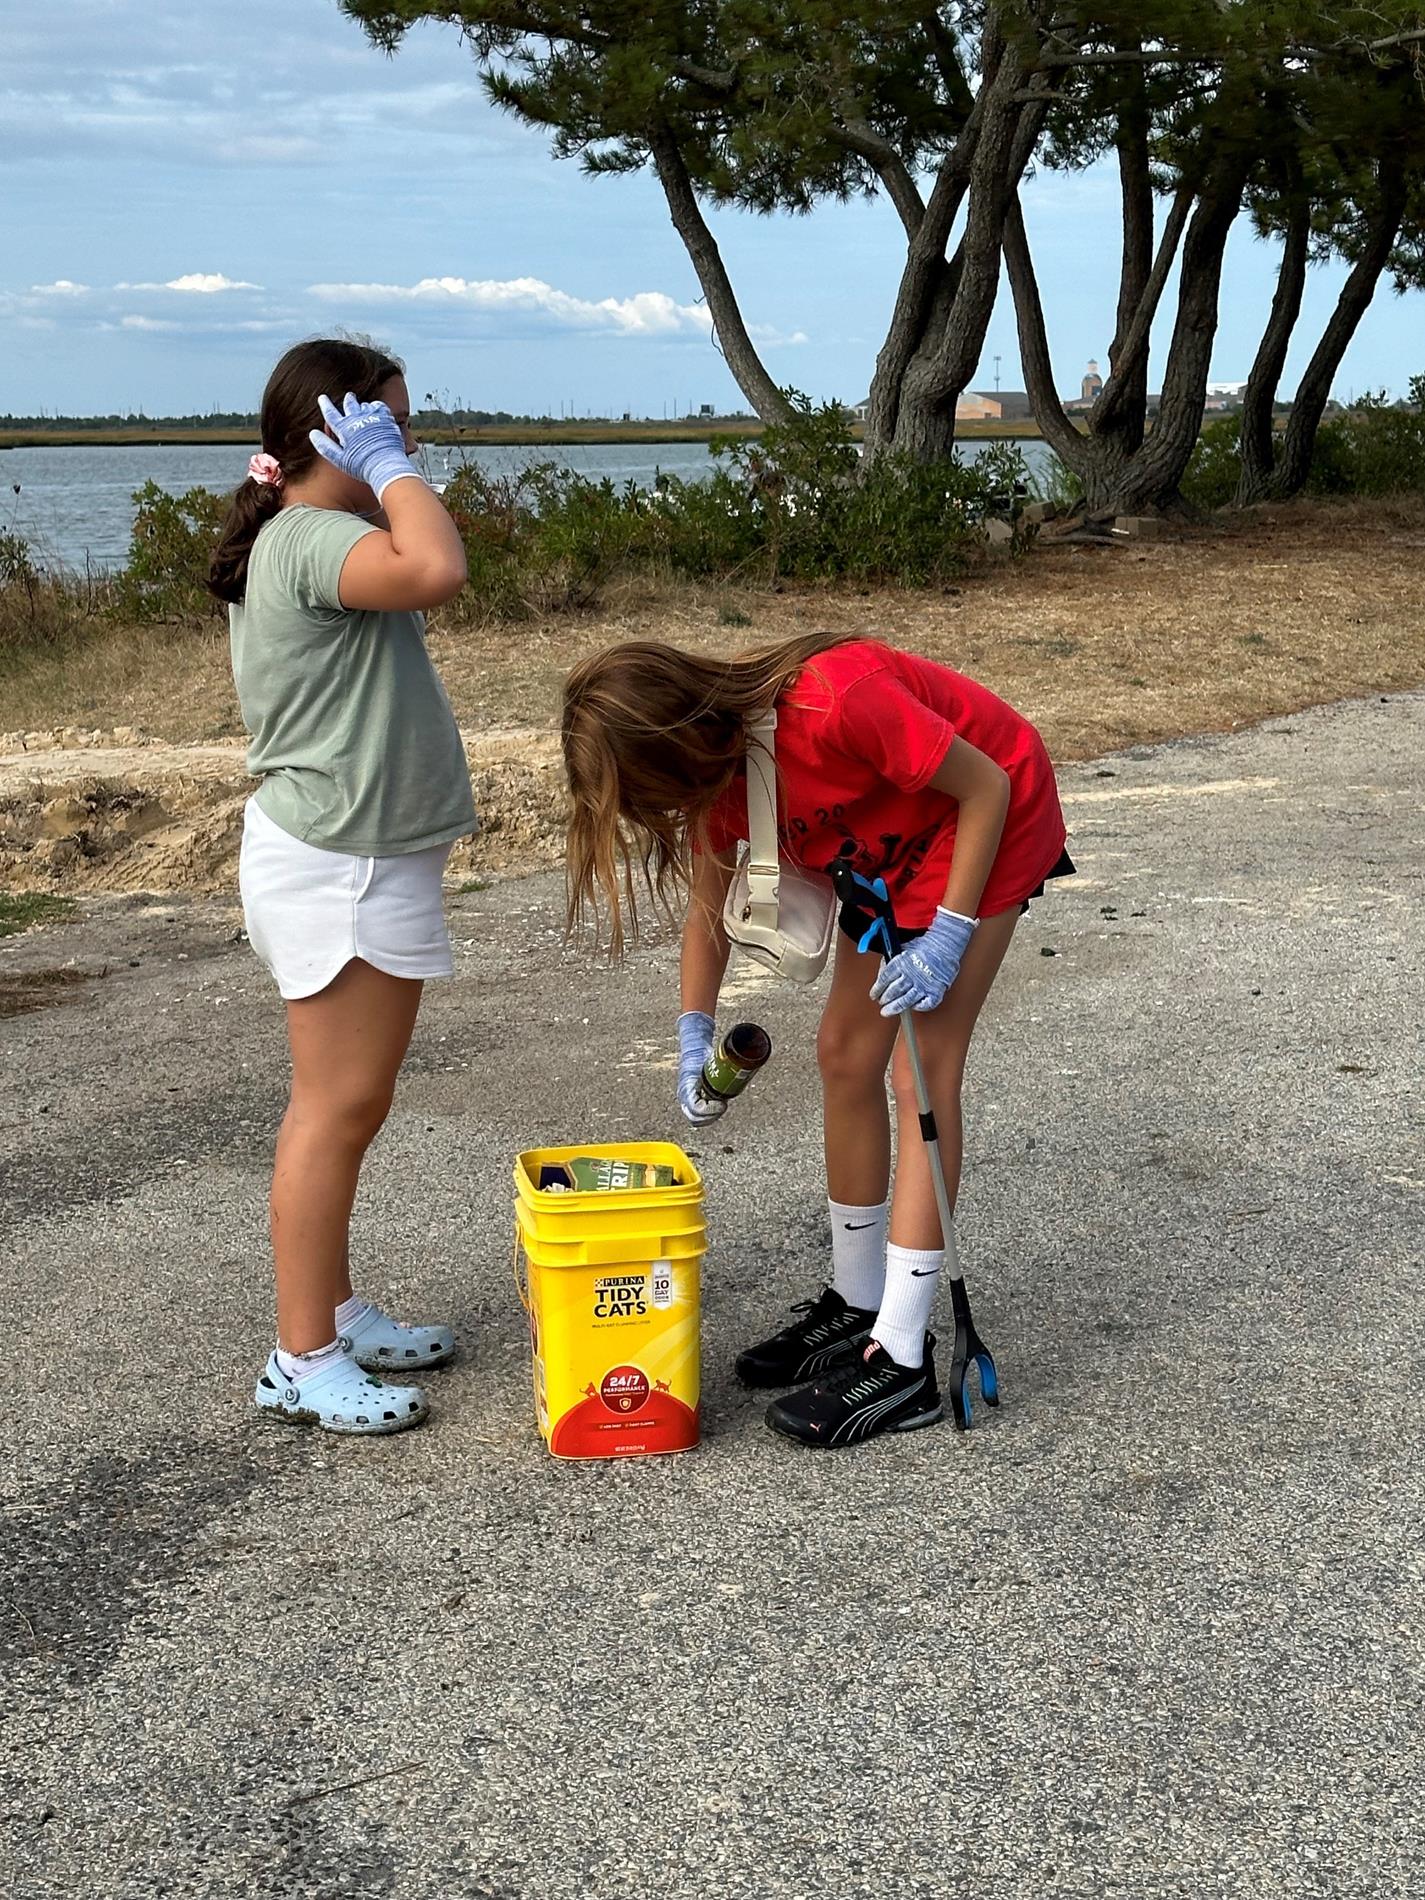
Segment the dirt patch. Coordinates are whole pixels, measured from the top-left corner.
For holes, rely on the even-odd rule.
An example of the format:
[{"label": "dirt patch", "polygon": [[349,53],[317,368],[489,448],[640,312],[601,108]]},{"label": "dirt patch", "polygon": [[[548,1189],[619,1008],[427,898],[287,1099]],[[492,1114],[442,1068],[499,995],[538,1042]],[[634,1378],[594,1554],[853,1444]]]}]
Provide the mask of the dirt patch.
[{"label": "dirt patch", "polygon": [[[11,891],[94,892],[208,892],[232,890],[245,801],[254,787],[244,770],[243,741],[183,746],[89,731],[75,747],[62,731],[0,738],[0,882]],[[562,778],[553,734],[514,731],[470,736],[466,748],[483,827],[476,838],[458,845],[451,859],[451,876],[500,875],[553,861],[562,841]]]},{"label": "dirt patch", "polygon": [[24,972],[8,971],[0,975],[0,1021],[75,999],[79,989],[88,979],[87,972],[65,968]]},{"label": "dirt patch", "polygon": [[[1037,722],[1056,758],[1072,759],[1194,732],[1228,730],[1320,702],[1418,687],[1425,678],[1425,617],[1420,614],[1420,559],[1425,547],[1425,501],[1271,507],[1161,541],[1112,548],[1056,544],[1049,534],[1024,562],[996,561],[961,586],[938,591],[629,584],[612,590],[599,613],[512,625],[432,625],[431,646],[463,728],[483,831],[452,854],[451,877],[496,876],[555,862],[563,839],[563,787],[557,748],[558,697],[564,672],[588,651],[627,638],[655,638],[726,655],[812,629],[877,635],[973,674]],[[0,736],[0,883],[15,891],[231,891],[247,781],[224,642],[205,634],[184,647],[176,638],[89,648],[6,686],[13,717],[44,708],[44,730]],[[132,726],[96,730],[66,724],[99,706]]]}]

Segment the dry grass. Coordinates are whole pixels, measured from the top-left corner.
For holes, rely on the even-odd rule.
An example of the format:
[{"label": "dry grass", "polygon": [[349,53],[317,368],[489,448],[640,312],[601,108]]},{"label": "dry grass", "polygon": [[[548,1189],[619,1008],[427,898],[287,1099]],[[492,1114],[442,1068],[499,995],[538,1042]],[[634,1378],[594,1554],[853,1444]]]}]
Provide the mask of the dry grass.
[{"label": "dry grass", "polygon": [[232,679],[225,622],[216,618],[204,627],[116,626],[96,618],[89,633],[49,651],[37,650],[20,656],[0,677],[0,730],[130,726],[173,741],[209,740],[241,732],[238,704]]},{"label": "dry grass", "polygon": [[[1420,577],[1425,544],[1425,501],[1392,503],[1296,503],[1157,542],[1110,548],[1055,545],[1047,539],[1022,563],[997,562],[947,593],[837,589],[765,590],[712,585],[658,588],[630,583],[612,592],[599,613],[530,623],[433,632],[432,645],[461,724],[468,729],[553,727],[562,675],[577,658],[613,640],[652,637],[726,653],[814,628],[882,636],[972,673],[1037,721],[1057,758],[1085,757],[1126,744],[1234,726],[1334,698],[1419,686],[1425,679],[1425,618]],[[0,680],[0,728],[131,725],[173,741],[207,740],[240,731],[222,628],[206,633],[133,628],[108,632]]]}]

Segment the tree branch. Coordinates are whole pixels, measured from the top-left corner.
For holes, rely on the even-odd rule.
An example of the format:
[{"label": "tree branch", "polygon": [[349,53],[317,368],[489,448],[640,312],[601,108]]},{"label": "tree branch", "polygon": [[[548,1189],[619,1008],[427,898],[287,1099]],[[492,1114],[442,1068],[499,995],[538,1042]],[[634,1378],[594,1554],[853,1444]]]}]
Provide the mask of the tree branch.
[{"label": "tree branch", "polygon": [[1130,453],[1141,446],[1146,425],[1147,355],[1142,351],[1126,378],[1120,368],[1123,351],[1153,269],[1155,207],[1150,165],[1150,120],[1145,72],[1141,69],[1127,78],[1119,105],[1116,140],[1119,163],[1123,226],[1119,290],[1114,333],[1108,356],[1111,377],[1118,373],[1125,386],[1117,433]]},{"label": "tree branch", "polygon": [[957,110],[967,117],[974,105],[974,93],[966,77],[953,34],[949,33],[937,11],[922,15],[922,25],[929,40],[936,67]]},{"label": "tree branch", "polygon": [[1025,390],[1044,437],[1070,466],[1083,439],[1070,421],[1055,388],[1042,303],[1018,194],[1014,195],[1006,217],[1003,248],[1015,306]]},{"label": "tree branch", "polygon": [[[1215,66],[1223,63],[1223,53],[1191,53],[1169,48],[1135,50],[1131,49],[1094,52],[1044,53],[1038,61],[1038,70],[1083,69],[1132,64],[1164,66]],[[1353,51],[1372,56],[1425,43],[1425,29],[1415,29],[1373,41],[1345,38],[1319,44],[1293,44],[1282,49],[1283,59],[1305,62]]]},{"label": "tree branch", "polygon": [[1044,70],[1084,69],[1120,65],[1159,65],[1212,66],[1222,64],[1222,53],[1204,54],[1181,53],[1171,49],[1128,49],[1102,52],[1046,53],[1038,60],[1038,69]]},{"label": "tree branch", "polygon": [[1130,391],[1133,379],[1146,359],[1152,325],[1172,267],[1194,197],[1193,187],[1181,185],[1170,207],[1149,277],[1116,359],[1111,361],[1110,374],[1090,415],[1090,430],[1096,434],[1107,427],[1114,419]]},{"label": "tree branch", "polygon": [[1306,279],[1311,235],[1311,204],[1304,191],[1299,153],[1289,145],[1283,163],[1290,206],[1279,270],[1267,324],[1257,350],[1243,397],[1239,430],[1240,471],[1236,502],[1242,506],[1262,498],[1270,487],[1274,462],[1273,415],[1275,400],[1291,338],[1300,313]]},{"label": "tree branch", "polygon": [[925,215],[925,203],[910,171],[892,144],[878,133],[865,120],[846,116],[832,135],[848,149],[867,159],[877,173],[909,236],[915,235]]},{"label": "tree branch", "polygon": [[753,408],[764,421],[786,420],[791,408],[765,368],[749,336],[720,252],[702,213],[683,156],[669,127],[663,122],[652,127],[647,136],[650,153],[668,203],[672,220],[689,254],[706,297],[721,349],[737,382]]}]

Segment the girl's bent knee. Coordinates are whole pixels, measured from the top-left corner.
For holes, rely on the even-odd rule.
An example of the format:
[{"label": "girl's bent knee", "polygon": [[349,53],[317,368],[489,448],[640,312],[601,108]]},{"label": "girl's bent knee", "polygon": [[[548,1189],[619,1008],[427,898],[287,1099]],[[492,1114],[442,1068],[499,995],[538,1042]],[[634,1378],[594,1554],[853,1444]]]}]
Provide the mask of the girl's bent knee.
[{"label": "girl's bent knee", "polygon": [[882,1042],[848,1029],[843,1025],[823,1019],[817,1034],[817,1061],[823,1082],[831,1086],[852,1086],[879,1083],[885,1075],[886,1053]]},{"label": "girl's bent knee", "polygon": [[[959,1101],[963,1078],[963,1060],[958,1057],[938,1062],[928,1058],[923,1051],[922,1058],[927,1083],[933,1102],[946,1103]],[[919,1111],[912,1069],[903,1044],[898,1043],[891,1064],[891,1085],[898,1112],[907,1116],[916,1116]]]}]

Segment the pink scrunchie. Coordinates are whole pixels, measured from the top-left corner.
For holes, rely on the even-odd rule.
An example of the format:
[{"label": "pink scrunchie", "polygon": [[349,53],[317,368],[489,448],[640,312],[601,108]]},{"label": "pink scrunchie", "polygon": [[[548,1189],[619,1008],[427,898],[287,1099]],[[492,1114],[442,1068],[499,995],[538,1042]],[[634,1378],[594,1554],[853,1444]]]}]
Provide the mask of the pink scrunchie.
[{"label": "pink scrunchie", "polygon": [[284,477],[280,464],[276,458],[264,452],[254,453],[250,459],[247,470],[248,478],[261,485],[269,485],[280,486]]}]

